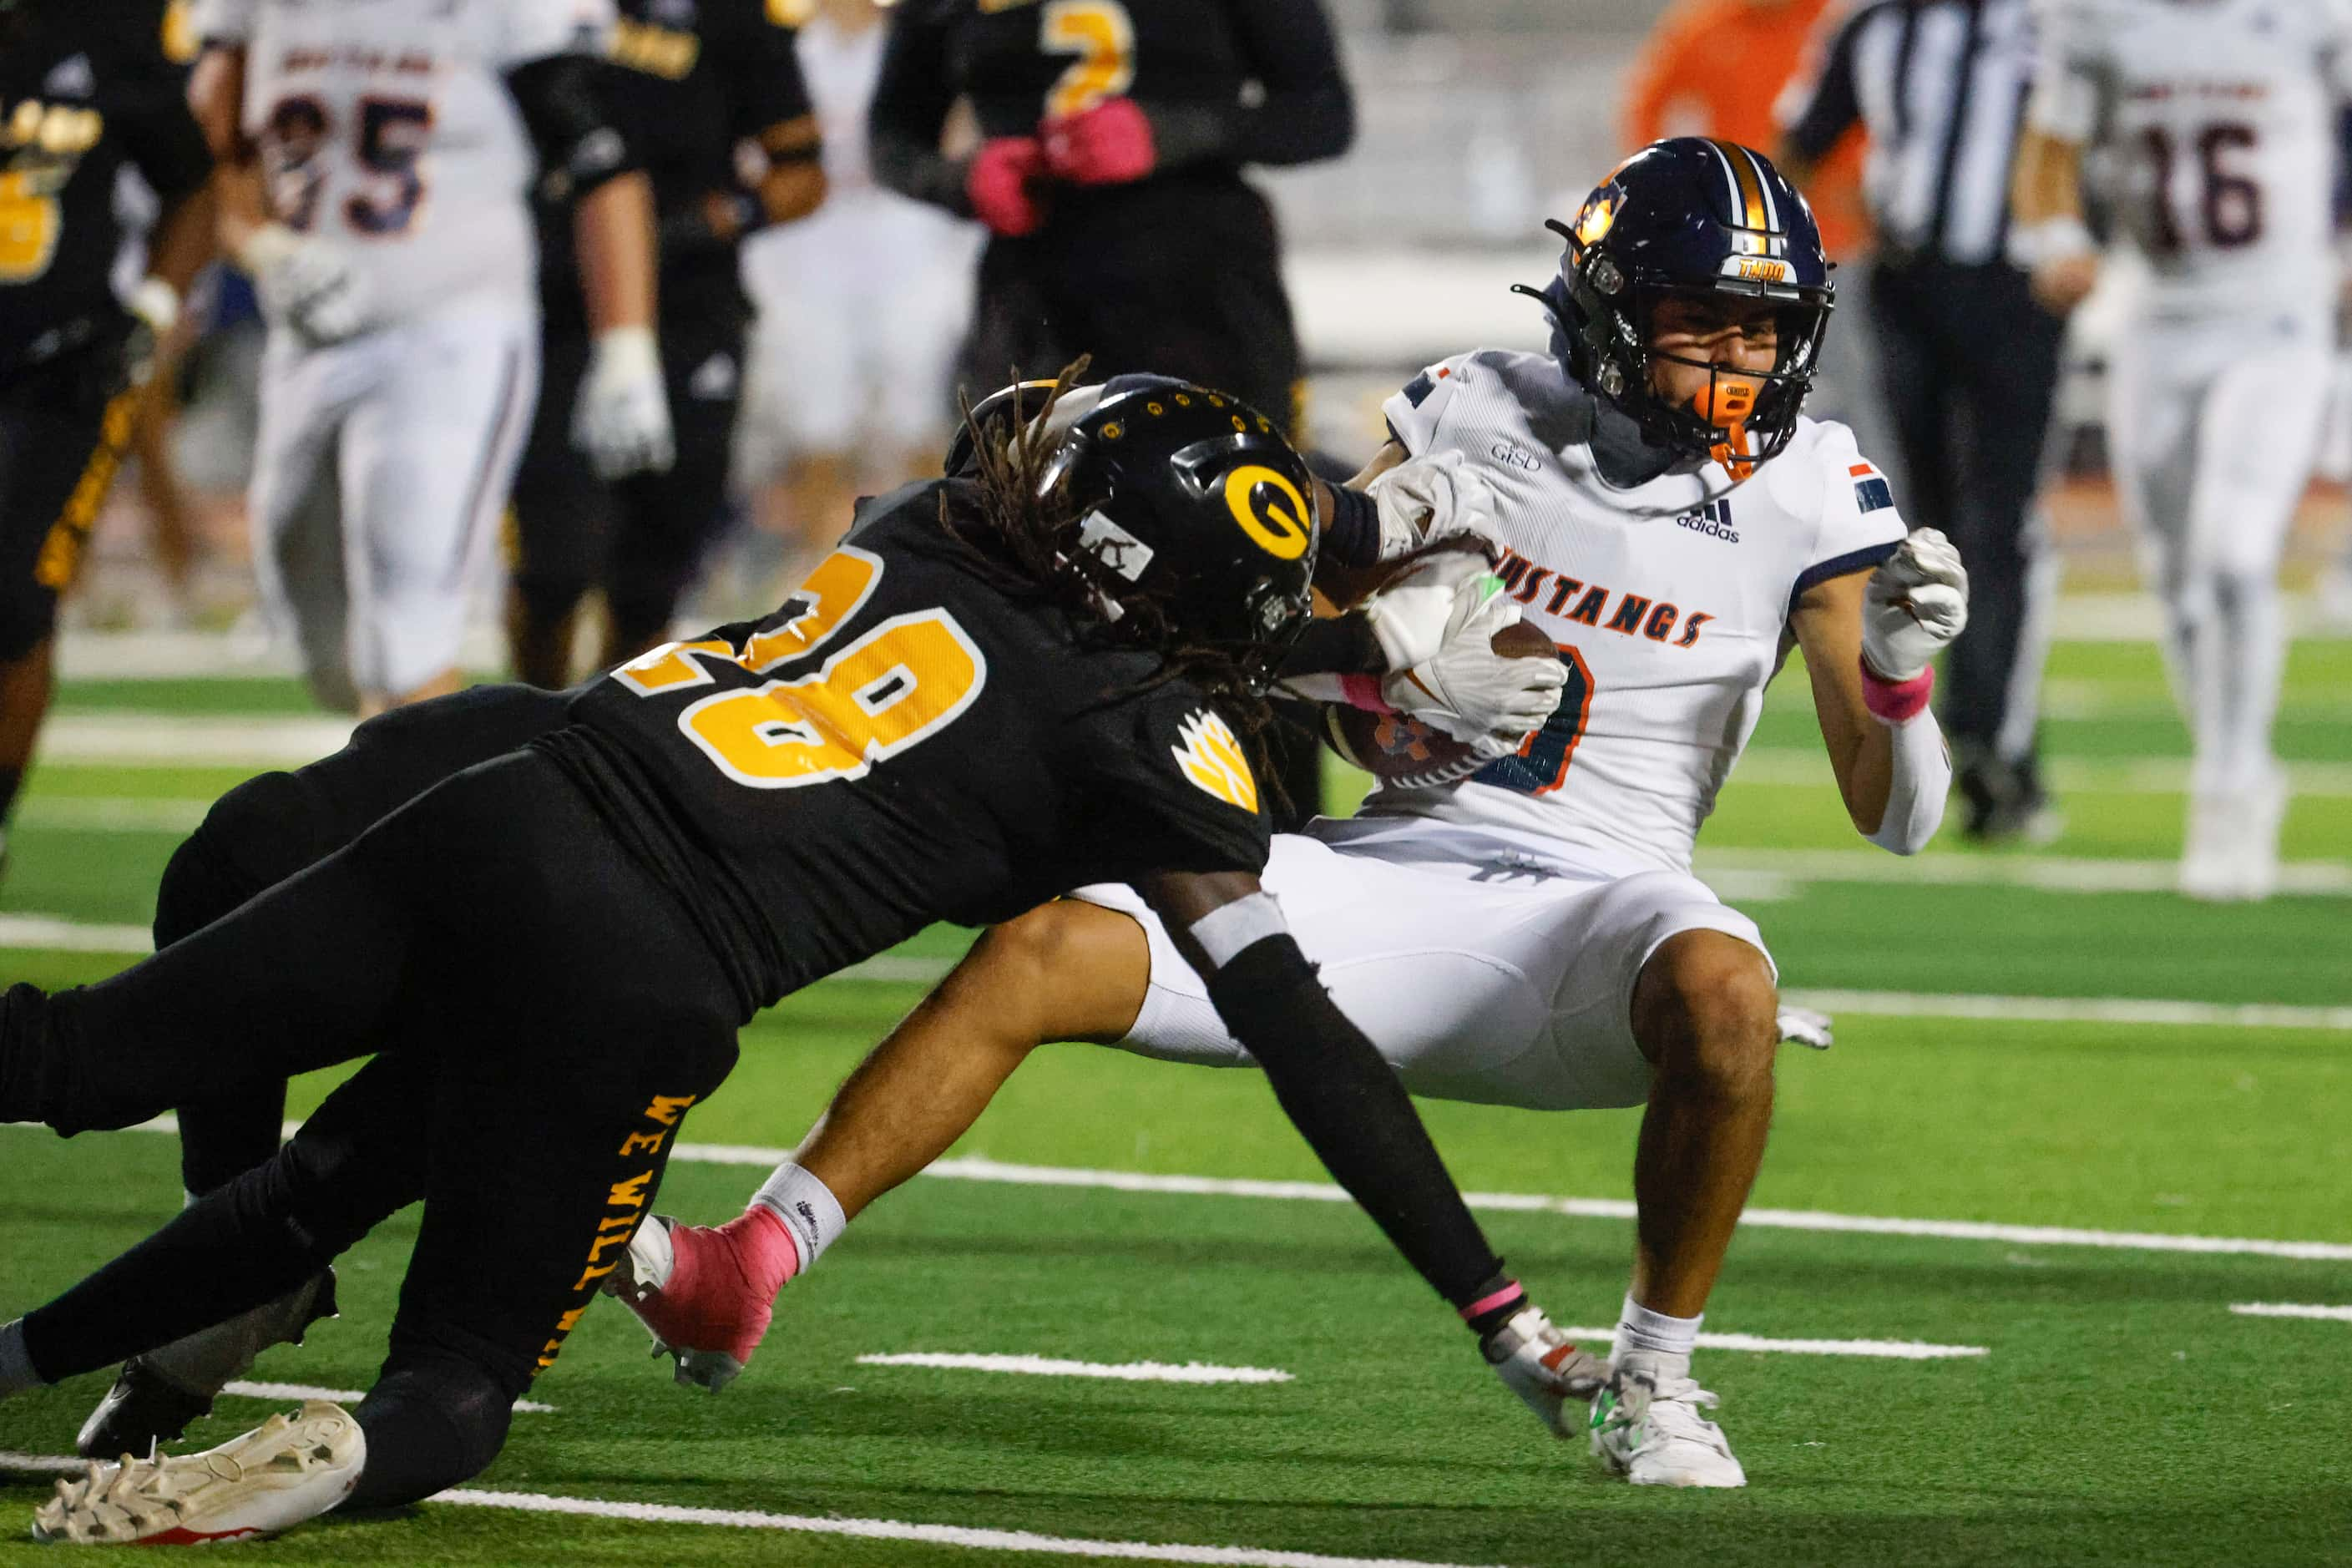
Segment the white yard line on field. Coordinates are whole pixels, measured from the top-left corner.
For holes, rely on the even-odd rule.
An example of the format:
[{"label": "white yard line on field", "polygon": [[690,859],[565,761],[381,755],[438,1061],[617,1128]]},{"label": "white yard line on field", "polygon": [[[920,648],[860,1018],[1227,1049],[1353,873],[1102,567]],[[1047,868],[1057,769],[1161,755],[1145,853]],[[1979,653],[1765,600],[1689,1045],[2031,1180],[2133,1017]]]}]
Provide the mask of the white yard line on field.
[{"label": "white yard line on field", "polygon": [[1209,1565],[1218,1568],[1452,1568],[1455,1566],[1393,1558],[1370,1559],[1237,1546],[1187,1545],[1048,1536],[1027,1531],[852,1518],[798,1516],[761,1511],[698,1508],[462,1489],[440,1494],[427,1502],[592,1517],[806,1533],[866,1540],[890,1541],[1010,1552]]},{"label": "white yard line on field", "polygon": [[[643,1522],[778,1531],[1017,1553],[1204,1565],[1213,1568],[1468,1568],[1465,1565],[1397,1558],[1375,1559],[1240,1546],[1192,1545],[1048,1536],[1029,1531],[857,1518],[799,1516],[749,1510],[729,1510],[460,1488],[427,1499],[426,1503]],[[81,1472],[89,1462],[75,1458],[0,1451],[0,1474],[68,1474]]]},{"label": "white yard line on field", "polygon": [[[2078,1023],[2352,1032],[2352,1006],[2214,1003],[2127,997],[2053,997],[1797,988],[1782,994],[1788,1003],[1830,1013],[1896,1017],[1926,1017],[2027,1023]],[[152,951],[151,934],[143,926],[81,922],[41,914],[0,915],[0,950],[38,950],[143,954]],[[933,984],[952,968],[952,960],[887,954],[862,962],[831,978],[854,982]]]},{"label": "white yard line on field", "polygon": [[[355,1404],[365,1397],[365,1390],[338,1389],[284,1383],[237,1380],[225,1384],[222,1392],[234,1395],[267,1400],[321,1400],[340,1404]],[[554,1414],[555,1405],[519,1398],[511,1407],[517,1413],[538,1414]]]},{"label": "white yard line on field", "polygon": [[294,715],[275,716],[191,715],[124,710],[100,712],[59,712],[47,721],[37,756],[43,762],[137,767],[296,767],[340,750],[348,740],[355,721],[334,716]]},{"label": "white yard line on field", "polygon": [[[1792,883],[1853,883],[2006,887],[2062,893],[2174,893],[2179,870],[2175,860],[2021,855],[1988,856],[1937,854],[1905,858],[1869,849],[1702,848],[1696,857],[1695,872],[1727,897],[1738,898],[1732,878],[1760,875]],[[2279,887],[2282,894],[2336,898],[2352,896],[2352,861],[2291,861],[2281,865]]]},{"label": "white yard line on field", "polygon": [[1176,1364],[1150,1362],[1103,1363],[1027,1355],[931,1352],[866,1353],[855,1358],[860,1365],[924,1368],[1139,1382],[1158,1382],[1196,1384],[1267,1384],[1293,1382],[1293,1373],[1279,1369],[1223,1366],[1195,1363]]},{"label": "white yard line on field", "polygon": [[[1982,1357],[1990,1354],[1989,1347],[1939,1344],[1921,1342],[1767,1338],[1746,1334],[1701,1332],[1696,1341],[1697,1347],[1737,1352],[1914,1360],[1927,1360]],[[1574,1340],[1613,1342],[1614,1328],[1568,1327],[1560,1331]]]},{"label": "white yard line on field", "polygon": [[[2026,1245],[2213,1255],[2252,1255],[2304,1260],[2352,1262],[2352,1243],[2127,1232],[2077,1227],[1846,1215],[1831,1212],[1750,1207],[1740,1217],[1743,1226],[1816,1232],[1888,1235]],[[1012,1185],[1096,1189],[1163,1195],[1209,1196],[1343,1204],[1352,1201],[1342,1188],[1329,1183],[1201,1176],[1012,1163],[976,1155],[940,1160],[919,1173],[924,1177]],[[1633,1220],[1637,1211],[1631,1200],[1566,1197],[1531,1194],[1467,1193],[1469,1206],[1498,1212],[1549,1212],[1578,1218]],[[782,1147],[682,1142],[673,1149],[672,1161],[767,1170],[793,1157],[794,1151]],[[167,1113],[128,1131],[176,1134],[176,1119]],[[300,1123],[289,1121],[281,1131],[290,1138]]]},{"label": "white yard line on field", "polygon": [[2253,1317],[2352,1321],[2352,1305],[2296,1304],[2291,1303],[2233,1303],[2229,1310],[2234,1314]]},{"label": "white yard line on field", "polygon": [[[2042,764],[2045,780],[2059,796],[2079,794],[2181,795],[2188,792],[2190,763],[2185,758],[2119,756],[2109,758],[2084,757],[2050,759]],[[1826,754],[1821,749],[1798,746],[1756,746],[1744,752],[1732,776],[1735,783],[1832,789],[1835,781]],[[2303,761],[2286,763],[2292,794],[2301,796],[2332,798],[2352,797],[2352,763]]]}]

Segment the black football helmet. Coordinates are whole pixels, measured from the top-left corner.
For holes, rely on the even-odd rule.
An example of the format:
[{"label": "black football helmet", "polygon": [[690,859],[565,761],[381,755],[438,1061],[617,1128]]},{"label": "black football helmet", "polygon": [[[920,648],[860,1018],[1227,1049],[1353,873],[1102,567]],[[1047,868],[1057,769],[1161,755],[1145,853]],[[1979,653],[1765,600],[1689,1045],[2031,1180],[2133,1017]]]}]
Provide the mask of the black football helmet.
[{"label": "black football helmet", "polygon": [[[1318,542],[1312,473],[1273,421],[1229,395],[1173,378],[1126,374],[1068,392],[1053,406],[1051,432],[1057,441],[1040,480],[1040,495],[1059,494],[1076,520],[1072,548],[1091,557],[1087,571],[1109,603],[1135,597],[1153,604],[1178,636],[1232,657],[1258,691],[1269,685],[1283,656],[1312,616],[1312,579]],[[1051,384],[1028,383],[1004,389],[975,405],[949,457],[950,476],[974,468],[973,435],[1042,406]]]},{"label": "black football helmet", "polygon": [[[1735,142],[1680,136],[1654,143],[1621,163],[1586,199],[1573,225],[1547,222],[1566,242],[1558,278],[1543,290],[1525,289],[1552,310],[1558,330],[1554,348],[1571,375],[1637,421],[1651,439],[1688,458],[1717,457],[1748,470],[1784,450],[1811,387],[1835,295],[1830,266],[1809,204],[1763,155]],[[1651,346],[1651,318],[1660,299],[1675,294],[1720,296],[1775,302],[1780,348],[1775,368],[1759,375],[1661,353]],[[1668,407],[1651,388],[1651,366],[1664,358],[1712,371],[1708,391],[1687,406]]]}]

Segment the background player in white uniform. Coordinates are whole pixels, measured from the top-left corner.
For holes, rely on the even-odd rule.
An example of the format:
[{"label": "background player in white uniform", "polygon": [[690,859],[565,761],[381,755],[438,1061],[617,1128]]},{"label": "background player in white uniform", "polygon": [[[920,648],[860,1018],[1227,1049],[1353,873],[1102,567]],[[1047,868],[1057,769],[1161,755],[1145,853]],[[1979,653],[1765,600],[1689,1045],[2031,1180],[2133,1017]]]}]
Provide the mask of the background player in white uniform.
[{"label": "background player in white uniform", "polygon": [[[1758,154],[1688,137],[1656,144],[1622,165],[1586,205],[1548,300],[1561,325],[1552,355],[1481,351],[1434,365],[1387,406],[1395,439],[1374,466],[1457,453],[1494,490],[1510,598],[1555,641],[1570,679],[1552,718],[1522,745],[1454,787],[1376,794],[1360,817],[1277,837],[1266,880],[1333,993],[1417,1093],[1538,1109],[1648,1105],[1634,1169],[1641,1223],[1610,1385],[1590,1413],[1595,1451],[1634,1482],[1736,1487],[1745,1479],[1688,1368],[1700,1318],[1764,1150],[1778,1039],[1776,975],[1756,927],[1689,874],[1693,839],[1754,727],[1765,687],[1792,643],[1801,647],[1832,767],[1858,831],[1896,854],[1916,851],[1938,826],[1951,768],[1927,703],[1931,658],[1965,622],[1965,576],[1940,534],[1906,534],[1883,480],[1842,426],[1800,417],[1828,310],[1827,264],[1803,202]],[[1095,888],[996,929],[853,1077],[808,1142],[759,1196],[793,1233],[796,1268],[811,1263],[851,1214],[944,1151],[1036,1043],[1087,1038],[1173,1060],[1246,1066],[1162,929],[1130,898]],[[644,1228],[637,1263],[657,1289],[640,1310],[673,1344],[755,1343],[768,1301],[741,1286],[740,1222],[719,1230]],[[1562,1436],[1580,1425],[1566,1386],[1523,1394]],[[1358,501],[1343,491],[1321,496],[1324,526]],[[1449,687],[1444,655],[1421,670],[1423,686]]]},{"label": "background player in white uniform", "polygon": [[2041,14],[2041,58],[2017,174],[2015,247],[2046,305],[2069,310],[2089,293],[2101,266],[2081,216],[2081,168],[2088,151],[2110,155],[2121,237],[2147,261],[2110,370],[2107,431],[2119,496],[2168,612],[2170,668],[2194,737],[2196,759],[2180,889],[2200,899],[2263,899],[2273,889],[2287,784],[2269,745],[2286,643],[2276,578],[2286,533],[2318,454],[2330,377],[2336,271],[2331,239],[2336,106],[2352,87],[2352,6],[2336,0],[2046,0]]},{"label": "background player in white uniform", "polygon": [[754,489],[782,479],[760,501],[761,527],[801,541],[803,553],[822,552],[831,542],[825,535],[861,486],[890,487],[929,468],[949,426],[949,369],[966,324],[979,229],[876,184],[870,166],[866,120],[883,58],[885,12],[871,0],[818,0],[797,37],[798,57],[822,129],[827,201],[814,216],[793,226],[764,229],[743,246],[743,273],[759,308],[746,406],[738,430],[739,480]]},{"label": "background player in white uniform", "polygon": [[253,275],[270,327],[253,501],[264,592],[293,626],[314,690],[329,704],[368,711],[454,689],[461,624],[527,429],[538,380],[536,249],[525,193],[535,171],[578,189],[583,279],[600,333],[598,366],[582,393],[578,435],[604,470],[665,465],[670,439],[651,323],[650,196],[620,137],[603,120],[587,89],[611,7],[600,0],[200,0],[195,24],[206,44],[190,94],[221,165],[223,242]]}]

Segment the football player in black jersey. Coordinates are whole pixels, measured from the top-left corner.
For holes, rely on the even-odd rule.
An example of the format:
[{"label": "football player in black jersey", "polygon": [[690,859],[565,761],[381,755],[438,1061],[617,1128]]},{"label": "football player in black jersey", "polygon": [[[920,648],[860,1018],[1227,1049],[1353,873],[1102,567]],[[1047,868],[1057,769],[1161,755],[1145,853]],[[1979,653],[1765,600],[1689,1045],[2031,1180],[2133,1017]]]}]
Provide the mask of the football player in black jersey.
[{"label": "football player in black jersey", "polygon": [[20,984],[0,998],[0,1120],[42,1120],[63,1132],[128,1125],[198,1096],[377,1051],[274,1158],[215,1192],[72,1292],[0,1331],[0,1395],[99,1366],[290,1289],[397,1205],[422,1194],[425,1215],[382,1377],[353,1415],[317,1403],[203,1457],[133,1461],[65,1485],[35,1525],[46,1539],[188,1540],[282,1528],[337,1505],[410,1502],[479,1471],[499,1449],[512,1400],[552,1361],[650,1205],[682,1116],[731,1068],[736,1028],[757,1009],[940,918],[985,923],[1086,881],[1131,880],[1165,917],[1309,1142],[1417,1268],[1482,1333],[1525,1304],[1454,1191],[1394,1076],[1329,1001],[1256,882],[1268,838],[1246,744],[1276,660],[1305,627],[1318,542],[1314,479],[1268,419],[1221,395],[1158,377],[1087,389],[976,445],[972,476],[911,487],[871,507],[800,594],[769,618],[656,649],[580,690],[562,728],[432,789],[324,861],[107,983],[50,995]]},{"label": "football player in black jersey", "polygon": [[[667,468],[609,481],[581,465],[567,432],[574,389],[587,373],[592,349],[562,205],[541,205],[543,391],[511,499],[514,532],[508,618],[512,661],[519,679],[549,689],[569,684],[574,620],[590,589],[602,589],[607,618],[600,667],[635,656],[662,639],[704,549],[721,520],[750,305],[737,276],[738,245],[752,229],[804,216],[824,195],[818,132],[794,53],[791,6],[770,0],[623,0],[604,85],[612,110],[651,175],[657,212],[659,341],[677,450]],[[763,172],[749,190],[738,176],[738,149],[753,142]]]},{"label": "football player in black jersey", "polygon": [[[1286,420],[1298,436],[1302,371],[1271,209],[1240,173],[1246,164],[1291,165],[1339,156],[1354,139],[1353,100],[1319,0],[905,0],[896,7],[870,119],[874,172],[885,184],[989,226],[961,376],[971,385],[996,385],[1008,366],[1043,376],[1082,352],[1103,372],[1155,370],[1224,388]],[[1293,828],[1318,805],[1319,746],[1286,730],[1274,737],[1272,754],[1295,808],[1279,824]],[[970,157],[950,158],[940,150],[950,108],[959,98],[970,101],[982,141]]]},{"label": "football player in black jersey", "polygon": [[[180,296],[211,251],[210,157],[183,97],[192,43],[165,0],[121,0],[98,6],[74,0],[0,0],[0,860],[8,817],[52,693],[51,649],[57,602],[76,576],[89,531],[132,433],[137,389],[152,342],[177,318]],[[110,268],[125,237],[114,206],[117,172],[134,167],[164,204],[150,248],[149,274],[125,307],[110,289]]]}]

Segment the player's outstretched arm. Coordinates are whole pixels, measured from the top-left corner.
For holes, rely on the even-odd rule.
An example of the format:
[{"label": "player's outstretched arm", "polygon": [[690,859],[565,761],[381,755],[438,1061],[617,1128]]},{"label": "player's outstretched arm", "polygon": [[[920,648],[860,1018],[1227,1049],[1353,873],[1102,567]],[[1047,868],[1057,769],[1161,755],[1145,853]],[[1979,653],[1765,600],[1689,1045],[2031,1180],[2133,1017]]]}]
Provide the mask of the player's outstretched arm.
[{"label": "player's outstretched arm", "polygon": [[1852,573],[1817,584],[1801,595],[1790,622],[1805,658],[1821,730],[1850,816],[1858,831],[1882,847],[1907,856],[1925,847],[1938,827],[1952,773],[1947,748],[1927,702],[1933,689],[1932,660],[1966,626],[1967,580],[1956,552],[1937,530],[1914,531],[1885,562],[1868,574]]},{"label": "player's outstretched arm", "polygon": [[1137,884],[1188,960],[1202,974],[1222,1020],[1265,1071],[1284,1110],[1342,1187],[1368,1212],[1408,1261],[1479,1336],[1482,1352],[1502,1379],[1558,1435],[1570,1435],[1567,1405],[1588,1400],[1607,1374],[1603,1363],[1568,1342],[1507,1275],[1454,1185],[1395,1072],[1331,999],[1289,931],[1278,906],[1251,872],[1166,873]]}]

